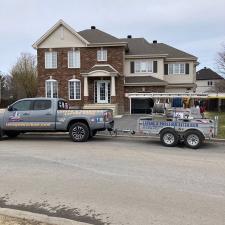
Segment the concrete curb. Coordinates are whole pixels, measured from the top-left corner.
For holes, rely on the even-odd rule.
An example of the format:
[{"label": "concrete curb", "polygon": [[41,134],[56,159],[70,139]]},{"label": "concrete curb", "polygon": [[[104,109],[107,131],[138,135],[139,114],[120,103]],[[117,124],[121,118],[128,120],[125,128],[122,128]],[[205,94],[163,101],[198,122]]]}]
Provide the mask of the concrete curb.
[{"label": "concrete curb", "polygon": [[[159,139],[159,137],[155,136],[141,135],[137,135],[120,134],[116,135],[118,136],[112,135],[112,136],[109,134],[100,133],[95,136],[113,137],[125,137],[140,138],[157,139]],[[65,132],[56,132],[58,133],[50,132],[43,133],[39,132],[35,132],[33,133],[27,133],[23,135],[27,136],[25,135],[32,136],[37,136],[39,135],[46,136],[50,135],[55,136],[65,136],[69,134]],[[208,140],[206,141],[217,142],[225,142],[225,139],[215,138],[210,139],[212,140]]]},{"label": "concrete curb", "polygon": [[23,211],[12,209],[4,208],[0,208],[0,215],[16,218],[30,220],[36,221],[44,223],[52,224],[57,225],[91,225],[86,223],[81,222],[77,222],[72,220],[56,217],[51,217],[46,215],[34,213]]}]

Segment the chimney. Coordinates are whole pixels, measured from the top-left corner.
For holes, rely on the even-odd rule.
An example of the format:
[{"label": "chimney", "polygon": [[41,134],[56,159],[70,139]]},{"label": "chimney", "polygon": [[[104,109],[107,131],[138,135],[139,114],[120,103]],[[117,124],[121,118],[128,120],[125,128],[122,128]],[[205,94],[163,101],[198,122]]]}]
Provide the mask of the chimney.
[{"label": "chimney", "polygon": [[132,35],[128,35],[127,38],[130,39],[132,38]]},{"label": "chimney", "polygon": [[205,71],[207,68],[208,67],[204,67]]},{"label": "chimney", "polygon": [[153,40],[153,44],[157,44],[157,40]]},{"label": "chimney", "polygon": [[94,30],[97,28],[95,26],[91,26],[91,29]]}]

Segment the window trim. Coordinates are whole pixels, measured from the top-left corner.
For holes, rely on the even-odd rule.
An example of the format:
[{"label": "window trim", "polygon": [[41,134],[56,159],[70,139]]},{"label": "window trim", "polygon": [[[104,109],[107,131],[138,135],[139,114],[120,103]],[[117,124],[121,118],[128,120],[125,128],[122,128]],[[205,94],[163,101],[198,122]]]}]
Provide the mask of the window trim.
[{"label": "window trim", "polygon": [[[67,54],[68,68],[80,68],[80,50],[71,50],[70,51],[69,50]],[[69,56],[71,52],[72,53],[75,55],[73,56],[74,58],[73,64],[74,62],[73,66],[70,66],[70,57]],[[75,60],[77,60],[76,57],[76,53],[79,53],[78,62]]]},{"label": "window trim", "polygon": [[[108,53],[107,49],[102,47],[102,48],[97,50],[97,61],[99,62],[104,61],[104,62],[108,60]],[[106,57],[104,60],[104,50],[106,53]],[[100,60],[98,57],[99,54],[98,54],[100,51]]]},{"label": "window trim", "polygon": [[[45,81],[45,94],[46,98],[54,98],[58,98],[58,81],[54,79],[51,79],[51,78]],[[47,92],[48,94],[47,89],[47,83],[50,82],[51,84],[51,97],[48,97]],[[53,96],[53,90],[54,86],[53,88],[53,83],[56,83],[57,87],[56,85],[57,95],[56,97]]]},{"label": "window trim", "polygon": [[[68,80],[68,95],[70,96],[68,96],[70,101],[80,101],[81,99],[81,80],[73,78],[73,79]],[[74,82],[74,93],[73,93],[76,98],[72,99],[70,95],[70,91],[71,87],[70,86],[70,82]],[[77,98],[76,89],[76,83],[79,82],[80,84],[80,91],[79,89],[80,98]]]},{"label": "window trim", "polygon": [[[169,63],[168,66],[168,75],[186,75],[185,69],[186,71],[185,67],[186,69],[186,64],[184,63]],[[177,73],[175,73],[175,65],[179,65],[179,72]],[[184,70],[181,74],[181,65],[183,65]],[[170,65],[172,65],[172,73],[170,73]]]},{"label": "window trim", "polygon": [[[153,60],[136,60],[134,63],[134,73],[139,74],[150,74],[154,73],[153,64]],[[141,71],[141,63],[146,63],[147,68],[146,66],[147,69],[148,65],[149,63],[150,65],[151,71],[147,71],[145,72]],[[137,64],[138,63],[140,63],[140,71],[138,71],[136,70]]]},{"label": "window trim", "polygon": [[[58,63],[58,56],[57,51],[46,51],[45,54],[45,69],[57,69]],[[51,67],[48,67],[47,58],[47,54],[51,54]],[[55,67],[53,67],[53,53],[56,54],[56,62]]]}]

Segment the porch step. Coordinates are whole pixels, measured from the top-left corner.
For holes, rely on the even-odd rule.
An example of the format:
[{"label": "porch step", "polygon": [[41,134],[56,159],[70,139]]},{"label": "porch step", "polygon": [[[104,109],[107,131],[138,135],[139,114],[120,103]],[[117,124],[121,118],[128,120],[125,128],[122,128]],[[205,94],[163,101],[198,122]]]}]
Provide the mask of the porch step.
[{"label": "porch step", "polygon": [[113,111],[113,115],[117,115],[118,111],[117,107],[118,108],[117,104],[85,104],[83,107],[83,109],[112,109]]}]

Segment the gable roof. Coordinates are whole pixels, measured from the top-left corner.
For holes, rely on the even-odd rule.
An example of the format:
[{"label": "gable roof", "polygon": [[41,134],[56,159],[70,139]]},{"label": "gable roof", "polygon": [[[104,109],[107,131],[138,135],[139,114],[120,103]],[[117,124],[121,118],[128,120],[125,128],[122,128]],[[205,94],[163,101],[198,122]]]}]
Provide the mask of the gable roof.
[{"label": "gable roof", "polygon": [[90,72],[98,70],[102,70],[112,73],[118,73],[118,72],[115,68],[108,64],[97,64],[93,66],[89,71]]},{"label": "gable roof", "polygon": [[204,67],[203,69],[199,70],[196,74],[196,80],[215,80],[224,79],[223,77],[218,74],[214,71],[209,68]]},{"label": "gable roof", "polygon": [[110,43],[121,42],[121,40],[107,33],[95,28],[96,29],[88,29],[78,32],[79,34],[80,35],[89,42],[92,43]]},{"label": "gable roof", "polygon": [[126,38],[120,40],[128,42],[128,47],[129,51],[125,54],[130,55],[141,55],[156,54],[165,55],[166,58],[188,58],[197,60],[197,57],[194,56],[185,52],[163,43],[150,43],[144,38]]},{"label": "gable roof", "polygon": [[84,43],[85,43],[86,45],[90,43],[78,33],[71,27],[62,20],[60,20],[52,27],[40,38],[31,46],[36,49],[37,49],[40,44],[45,40],[57,29],[61,26],[63,26],[67,29],[79,39]]}]

